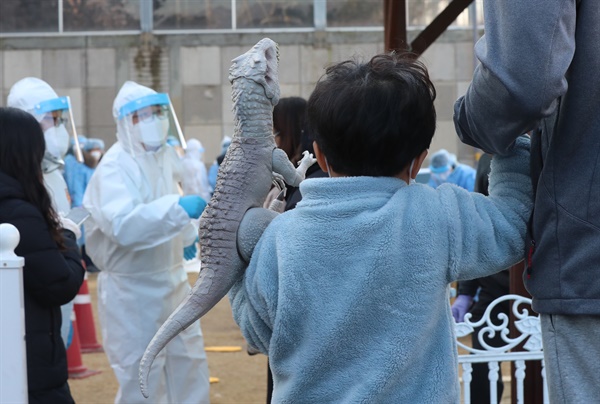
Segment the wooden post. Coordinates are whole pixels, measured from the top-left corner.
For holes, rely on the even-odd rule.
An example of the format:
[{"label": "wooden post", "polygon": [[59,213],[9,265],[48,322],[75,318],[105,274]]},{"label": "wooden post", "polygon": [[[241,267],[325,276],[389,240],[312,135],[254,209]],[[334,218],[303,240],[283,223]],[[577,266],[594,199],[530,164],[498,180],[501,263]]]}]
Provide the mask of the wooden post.
[{"label": "wooden post", "polygon": [[406,25],[406,0],[384,0],[384,31],[385,51],[388,52],[394,50],[399,51],[408,49]]},{"label": "wooden post", "polygon": [[411,43],[410,50],[414,53],[419,56],[447,29],[450,25],[474,0],[453,0]]}]

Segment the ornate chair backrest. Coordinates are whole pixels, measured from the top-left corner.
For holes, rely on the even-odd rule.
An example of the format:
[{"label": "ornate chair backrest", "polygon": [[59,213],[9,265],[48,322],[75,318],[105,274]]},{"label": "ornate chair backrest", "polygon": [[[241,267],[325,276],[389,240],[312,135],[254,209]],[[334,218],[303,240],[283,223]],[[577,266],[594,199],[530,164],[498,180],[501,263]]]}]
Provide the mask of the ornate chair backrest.
[{"label": "ornate chair backrest", "polygon": [[[544,386],[544,404],[548,403],[548,398],[542,347],[541,330],[539,316],[529,312],[531,299],[517,295],[509,294],[498,298],[489,305],[480,321],[471,321],[471,314],[466,314],[464,322],[455,324],[457,345],[469,353],[458,355],[458,361],[462,369],[462,384],[464,403],[469,404],[471,400],[470,393],[470,385],[472,377],[472,363],[488,363],[489,370],[488,377],[490,385],[490,403],[497,403],[497,392],[498,370],[500,362],[515,362],[515,372],[511,381],[516,384],[517,403],[524,403],[524,397],[525,361],[540,360],[542,364],[542,375]],[[504,301],[511,301],[511,311],[515,318],[514,327],[519,334],[511,339],[509,332],[509,324],[510,318],[504,313],[500,313],[493,319],[491,314],[494,307]],[[478,327],[482,327],[478,337],[480,343],[483,349],[475,349],[461,342],[460,338],[471,335]],[[505,345],[493,347],[486,342],[486,338],[494,337],[498,332]],[[522,344],[522,351],[511,351]]]}]

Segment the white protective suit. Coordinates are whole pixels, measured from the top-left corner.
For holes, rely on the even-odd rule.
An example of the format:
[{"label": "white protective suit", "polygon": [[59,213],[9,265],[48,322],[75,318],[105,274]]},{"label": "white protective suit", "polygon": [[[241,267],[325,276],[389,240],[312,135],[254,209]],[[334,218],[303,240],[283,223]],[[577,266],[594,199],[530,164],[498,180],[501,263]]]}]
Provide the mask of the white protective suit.
[{"label": "white protective suit", "polygon": [[209,382],[207,361],[199,321],[176,336],[157,357],[150,373],[148,385],[150,395],[147,401],[141,394],[138,379],[139,362],[148,344],[158,329],[191,290],[183,266],[183,247],[193,243],[197,232],[186,212],[178,203],[176,180],[180,174],[180,162],[172,147],[165,145],[155,152],[145,152],[140,140],[136,139],[130,123],[118,118],[120,109],[126,103],[156,92],[132,82],[125,82],[114,101],[113,112],[117,125],[117,142],[106,152],[85,191],[83,206],[92,213],[85,226],[87,252],[101,272],[98,277],[98,294],[99,312],[104,348],[120,386],[115,403],[207,403],[209,399]]},{"label": "white protective suit", "polygon": [[191,139],[187,141],[187,146],[183,160],[183,166],[182,187],[185,195],[197,195],[204,199],[208,203],[211,196],[212,190],[209,184],[207,170],[203,160],[204,149],[201,142],[195,139]]},{"label": "white protective suit", "polygon": [[[42,163],[42,167],[45,186],[52,200],[53,208],[62,216],[66,216],[71,208],[71,199],[69,194],[67,185],[61,172],[64,166],[63,159],[66,153],[69,143],[69,139],[67,138],[61,141],[66,143],[59,148],[65,151],[57,156],[50,154],[47,149]],[[37,114],[34,109],[36,104],[45,101],[58,98],[57,94],[48,83],[40,79],[32,77],[28,77],[18,81],[13,85],[7,98],[7,106],[17,108],[32,114],[39,122],[43,119],[44,115]],[[61,330],[61,335],[66,347],[71,325],[71,314],[73,310],[73,301],[61,306],[62,321]]]}]

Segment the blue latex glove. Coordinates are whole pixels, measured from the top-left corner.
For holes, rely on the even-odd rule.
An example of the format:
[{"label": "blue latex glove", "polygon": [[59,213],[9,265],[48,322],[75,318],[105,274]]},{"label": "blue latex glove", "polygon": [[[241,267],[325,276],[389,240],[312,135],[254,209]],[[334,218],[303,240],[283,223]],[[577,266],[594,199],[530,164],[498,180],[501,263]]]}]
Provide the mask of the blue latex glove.
[{"label": "blue latex glove", "polygon": [[451,308],[452,314],[456,322],[459,323],[464,321],[464,316],[468,311],[471,306],[473,301],[473,297],[466,295],[460,294],[456,299]]},{"label": "blue latex glove", "polygon": [[207,204],[202,198],[196,195],[189,195],[187,196],[183,196],[179,198],[178,204],[185,210],[189,217],[195,219],[199,218]]},{"label": "blue latex glove", "polygon": [[184,247],[183,251],[184,259],[189,261],[195,258],[197,254],[197,250],[196,243],[198,242],[198,238],[196,238],[196,240],[190,245],[186,247]]}]

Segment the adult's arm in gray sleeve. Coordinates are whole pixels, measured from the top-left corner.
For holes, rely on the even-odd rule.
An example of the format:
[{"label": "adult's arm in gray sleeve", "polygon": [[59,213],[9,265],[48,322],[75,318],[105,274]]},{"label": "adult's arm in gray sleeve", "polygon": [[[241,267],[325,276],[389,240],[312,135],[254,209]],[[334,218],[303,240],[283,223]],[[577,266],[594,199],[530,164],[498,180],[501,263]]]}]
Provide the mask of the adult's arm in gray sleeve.
[{"label": "adult's arm in gray sleeve", "polygon": [[484,2],[485,34],[475,47],[475,53],[480,62],[474,73],[473,80],[465,95],[457,100],[454,109],[454,120],[457,133],[463,142],[494,154],[506,154],[518,136],[534,128],[541,119],[551,114],[556,107],[558,98],[567,91],[566,74],[575,52],[576,0],[495,0]]}]

